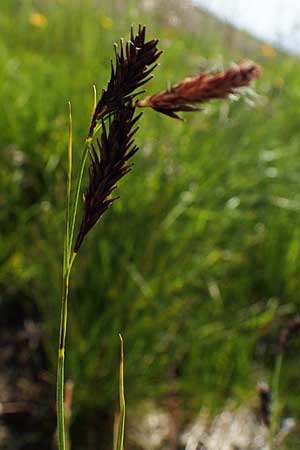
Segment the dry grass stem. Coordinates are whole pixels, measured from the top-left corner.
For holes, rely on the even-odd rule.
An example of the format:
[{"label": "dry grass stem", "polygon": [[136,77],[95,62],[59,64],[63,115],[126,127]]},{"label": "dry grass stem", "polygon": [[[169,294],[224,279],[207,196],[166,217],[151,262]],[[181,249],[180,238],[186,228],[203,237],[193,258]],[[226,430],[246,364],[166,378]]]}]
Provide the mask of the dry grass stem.
[{"label": "dry grass stem", "polygon": [[258,386],[258,391],[260,402],[260,411],[262,422],[269,428],[271,424],[271,420],[272,398],[271,393],[269,387],[267,383],[260,383]]}]

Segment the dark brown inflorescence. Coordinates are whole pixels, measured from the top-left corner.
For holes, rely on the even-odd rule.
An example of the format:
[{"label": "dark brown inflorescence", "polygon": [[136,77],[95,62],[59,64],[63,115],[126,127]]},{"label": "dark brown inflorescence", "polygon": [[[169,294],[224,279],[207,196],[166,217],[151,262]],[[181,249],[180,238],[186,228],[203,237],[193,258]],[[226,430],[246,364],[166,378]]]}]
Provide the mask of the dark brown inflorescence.
[{"label": "dark brown inflorescence", "polygon": [[194,105],[205,103],[213,99],[223,99],[227,97],[231,94],[235,94],[239,88],[249,85],[253,80],[258,78],[260,74],[260,69],[255,63],[243,61],[235,67],[219,73],[210,73],[206,72],[194,77],[185,78],[183,81],[169,89],[136,102],[136,106],[141,107],[150,107],[159,112],[178,119],[181,119],[176,113],[182,111],[192,112],[200,109]]},{"label": "dark brown inflorescence", "polygon": [[[135,126],[142,113],[135,116],[135,107],[132,100],[138,93],[134,92],[152,78],[151,73],[156,66],[155,62],[161,54],[157,48],[158,40],[145,41],[145,27],[139,26],[138,33],[134,36],[132,28],[130,39],[125,48],[125,52],[122,40],[120,46],[120,52],[115,45],[116,64],[111,69],[111,77],[106,90],[104,90],[93,114],[87,140],[90,146],[91,165],[89,171],[89,184],[87,192],[84,197],[84,207],[83,216],[73,251],[77,253],[86,235],[116,198],[111,198],[112,191],[116,188],[116,184],[130,169],[129,159],[137,152],[138,148],[134,142],[134,135],[138,128]],[[95,134],[95,128],[99,122],[102,126],[100,136],[95,146],[92,142]]]},{"label": "dark brown inflorescence", "polygon": [[107,88],[103,92],[94,112],[91,123],[88,137],[91,138],[96,125],[105,115],[109,114],[123,105],[137,95],[134,91],[149,81],[152,77],[152,72],[158,64],[154,62],[158,59],[162,52],[157,49],[158,40],[145,41],[146,28],[139,25],[138,33],[134,36],[132,27],[131,32],[130,41],[126,42],[125,51],[122,39],[120,42],[120,50],[115,43],[115,68],[111,60],[111,76]]},{"label": "dark brown inflorescence", "polygon": [[97,140],[97,148],[92,144],[90,153],[91,161],[91,165],[89,171],[89,185],[88,190],[84,198],[84,210],[83,217],[75,245],[74,251],[77,253],[85,236],[117,197],[111,199],[111,193],[115,188],[118,181],[129,171],[131,166],[127,161],[137,152],[138,148],[134,143],[133,137],[138,128],[134,127],[141,115],[134,116],[135,109],[132,105],[123,106],[109,118],[108,126],[106,126],[103,120],[101,138]]},{"label": "dark brown inflorescence", "polygon": [[261,418],[264,424],[268,427],[270,427],[271,422],[272,404],[272,398],[271,393],[269,387],[266,383],[260,383],[258,386],[258,391],[260,402],[260,412]]},{"label": "dark brown inflorescence", "polygon": [[297,336],[299,339],[300,335],[300,318],[296,316],[290,323],[287,328],[283,329],[280,334],[279,339],[279,345],[281,352],[286,347],[293,337]]}]

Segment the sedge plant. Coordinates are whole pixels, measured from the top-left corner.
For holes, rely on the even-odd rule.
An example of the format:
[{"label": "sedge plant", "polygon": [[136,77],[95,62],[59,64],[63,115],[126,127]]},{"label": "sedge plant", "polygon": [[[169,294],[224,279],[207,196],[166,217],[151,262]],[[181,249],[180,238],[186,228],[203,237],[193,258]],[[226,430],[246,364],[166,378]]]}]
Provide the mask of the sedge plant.
[{"label": "sedge plant", "polygon": [[[177,113],[183,111],[199,111],[197,105],[213,99],[223,99],[236,93],[238,89],[249,84],[259,76],[259,68],[255,64],[244,62],[226,71],[218,73],[206,73],[186,78],[181,82],[167,90],[141,100],[136,99],[143,91],[138,90],[152,78],[152,73],[161,54],[157,46],[158,40],[154,39],[147,41],[145,27],[140,26],[136,35],[131,28],[130,40],[125,44],[121,39],[119,46],[115,43],[115,63],[111,62],[111,77],[98,102],[95,87],[94,90],[94,103],[91,120],[73,193],[72,149],[72,116],[71,107],[69,103],[69,130],[66,215],[64,241],[62,289],[57,374],[57,429],[59,450],[66,450],[70,446],[66,431],[64,396],[65,359],[69,289],[72,268],[75,260],[86,237],[106,211],[118,197],[113,195],[117,182],[132,169],[129,161],[138,150],[134,137],[138,129],[137,123],[143,113],[136,114],[137,108],[149,107],[158,112],[174,118],[180,118]],[[119,395],[120,399],[120,414],[116,445],[117,450],[123,450],[125,422],[125,405],[123,373],[124,367],[123,341],[120,334],[121,345]],[[79,201],[88,156],[90,160],[88,186],[83,198],[83,210],[81,220],[77,229]]]},{"label": "sedge plant", "polygon": [[[115,65],[111,64],[111,79],[97,104],[96,97],[96,90],[91,122],[80,164],[73,198],[71,198],[72,190],[72,118],[71,109],[69,105],[69,134],[68,157],[67,194],[66,221],[64,243],[62,289],[57,374],[57,425],[59,450],[67,449],[66,442],[64,399],[64,384],[66,339],[69,289],[70,276],[75,259],[86,236],[115,199],[110,196],[115,188],[117,181],[125,175],[130,169],[128,161],[138,149],[133,138],[137,130],[135,126],[141,114],[135,116],[135,108],[133,104],[134,92],[151,78],[151,73],[160,54],[157,48],[158,40],[145,41],[145,27],[140,27],[135,36],[132,29],[130,39],[125,48],[121,40],[119,49],[115,44]],[[76,238],[75,231],[79,200],[84,172],[88,155],[91,160],[88,189],[84,197],[83,216]],[[118,449],[123,447],[125,412],[123,389],[123,343],[121,349],[120,380],[120,403],[121,407],[120,430],[118,441]],[[100,132],[100,138],[96,137]]]}]

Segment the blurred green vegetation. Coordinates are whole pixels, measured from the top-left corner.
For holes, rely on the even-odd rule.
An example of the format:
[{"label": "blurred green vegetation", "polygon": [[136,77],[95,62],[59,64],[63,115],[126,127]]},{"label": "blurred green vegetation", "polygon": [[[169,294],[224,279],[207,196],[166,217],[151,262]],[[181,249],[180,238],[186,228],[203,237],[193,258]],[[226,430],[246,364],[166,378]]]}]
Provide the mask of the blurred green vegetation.
[{"label": "blurred green vegetation", "polygon": [[[55,373],[60,293],[67,149],[67,101],[72,100],[74,128],[74,158],[79,161],[91,113],[93,83],[101,91],[108,79],[114,42],[121,37],[128,38],[130,24],[146,23],[149,38],[158,37],[164,53],[147,90],[152,93],[199,71],[200,67],[220,67],[250,56],[262,65],[262,79],[237,102],[215,102],[196,115],[186,115],[183,123],[145,110],[137,138],[140,149],[133,170],[119,185],[120,200],[114,204],[85,242],[75,268],[72,284],[67,355],[67,373],[75,382],[74,414],[91,414],[95,409],[114,410],[117,394],[118,332],[124,335],[126,365],[125,382],[127,402],[131,406],[146,398],[162,399],[175,389],[188,407],[196,410],[204,405],[215,408],[229,397],[241,402],[255,396],[256,380],[272,376],[279,327],[299,310],[300,274],[300,207],[299,60],[257,43],[250,48],[246,36],[237,34],[233,40],[229,31],[208,28],[203,20],[200,27],[190,25],[190,12],[174,8],[147,9],[142,2],[58,0],[54,1],[2,0],[0,20],[0,99],[2,112],[0,126],[0,218],[1,222],[0,269],[1,303],[19,301],[22,297],[32,299],[38,306],[44,322],[44,343],[50,370]],[[283,403],[291,414],[299,414],[298,351],[293,351],[284,364],[282,385]]]}]

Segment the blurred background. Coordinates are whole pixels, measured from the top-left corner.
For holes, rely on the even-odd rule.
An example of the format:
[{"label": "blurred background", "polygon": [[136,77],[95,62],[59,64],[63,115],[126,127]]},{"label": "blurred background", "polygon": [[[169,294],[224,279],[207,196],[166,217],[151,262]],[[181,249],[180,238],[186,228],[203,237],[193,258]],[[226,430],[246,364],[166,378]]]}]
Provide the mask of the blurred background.
[{"label": "blurred background", "polygon": [[[1,0],[0,13],[0,188],[0,289],[0,447],[6,450],[55,449],[55,378],[60,298],[68,128],[67,101],[72,100],[75,166],[79,162],[90,118],[93,83],[100,94],[109,77],[113,45],[120,37],[129,38],[130,25],[146,24],[149,39],[157,37],[164,52],[147,91],[150,95],[202,70],[221,70],[243,59],[252,59],[262,66],[262,78],[237,101],[212,102],[198,114],[186,115],[183,123],[145,110],[137,137],[140,148],[131,174],[119,183],[120,197],[82,247],[72,278],[67,347],[67,390],[72,409],[71,436],[72,450],[112,449],[113,426],[118,406],[119,331],[123,334],[125,345],[125,385],[128,415],[127,449],[196,449],[184,441],[184,431],[200,415],[204,424],[225,410],[231,419],[237,410],[249,425],[249,413],[255,424],[255,436],[262,432],[259,417],[258,381],[271,384],[278,350],[278,334],[298,314],[300,303],[300,138],[299,32],[296,21],[298,8],[294,2],[260,2],[253,14],[248,2],[167,0]],[[280,418],[298,421],[300,415],[299,338],[285,349],[279,395]],[[296,425],[291,443],[282,448],[296,448],[300,433]],[[231,443],[226,448],[258,448]]]}]

